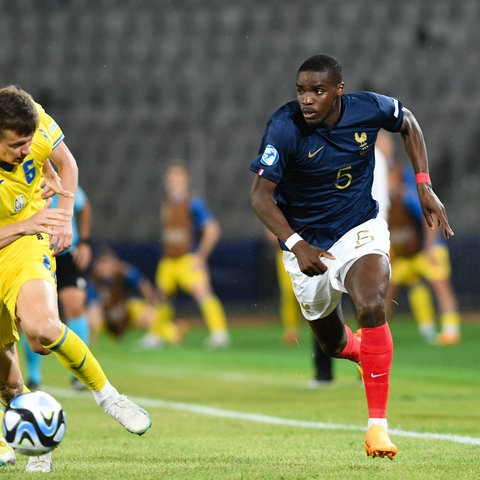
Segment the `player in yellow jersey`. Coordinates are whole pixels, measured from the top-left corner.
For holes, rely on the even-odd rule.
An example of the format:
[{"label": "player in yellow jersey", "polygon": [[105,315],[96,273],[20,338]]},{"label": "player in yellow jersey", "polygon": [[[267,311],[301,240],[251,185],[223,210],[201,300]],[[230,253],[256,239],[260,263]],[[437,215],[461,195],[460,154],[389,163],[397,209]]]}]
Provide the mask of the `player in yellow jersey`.
[{"label": "player in yellow jersey", "polygon": [[[389,218],[389,225],[391,233],[391,256],[392,272],[386,298],[387,314],[391,315],[393,300],[400,289],[408,287],[408,299],[420,333],[427,343],[439,345],[454,345],[461,342],[461,319],[456,296],[451,279],[451,263],[447,245],[436,232],[429,229],[423,217],[420,204],[414,194],[415,182],[413,174],[410,169],[397,164],[390,175],[390,189],[392,201]],[[430,290],[430,286],[435,294],[438,306],[440,333],[436,333],[437,327],[435,306]]]},{"label": "player in yellow jersey", "polygon": [[[395,144],[391,133],[381,130],[378,135],[375,148],[376,160],[372,195],[379,202],[379,212],[389,223],[391,246],[390,254],[392,271],[386,298],[386,308],[387,318],[391,317],[393,309],[395,296],[401,288],[406,288],[409,304],[421,335],[428,344],[446,345],[456,344],[461,341],[460,327],[461,321],[455,292],[451,280],[451,266],[448,248],[436,231],[430,229],[423,217],[421,206],[417,198],[415,181],[413,171],[407,166],[403,166],[395,158]],[[436,333],[437,328],[435,304],[431,291],[435,293],[439,311],[440,334]]]},{"label": "player in yellow jersey", "polygon": [[[78,179],[78,168],[74,157],[65,144],[62,130],[40,105],[36,104],[28,93],[14,86],[0,88],[0,345],[0,402],[3,409],[13,397],[27,391],[22,376],[15,344],[19,339],[16,322],[20,325],[34,351],[45,354],[52,351],[63,366],[91,390],[97,403],[109,415],[131,432],[141,435],[151,426],[149,414],[119,393],[109,382],[100,365],[82,340],[59,320],[55,274],[55,255],[70,247],[72,240],[72,221],[74,200]],[[63,190],[54,188],[55,193],[72,192],[59,198],[58,208],[50,208],[51,200],[46,201],[42,198],[43,170],[50,168],[49,159],[56,165]],[[52,468],[51,453],[37,457],[30,457],[26,471],[50,472]],[[0,465],[15,464],[15,453],[0,437]]]},{"label": "player in yellow jersey", "polygon": [[[210,348],[223,348],[230,345],[230,337],[228,332],[227,321],[223,306],[220,300],[215,294],[211,285],[207,262],[220,236],[220,228],[204,200],[190,193],[190,177],[184,162],[176,160],[171,163],[165,174],[165,182],[166,198],[162,203],[160,211],[162,232],[163,257],[159,261],[155,278],[158,289],[165,297],[163,315],[173,317],[173,309],[168,300],[180,289],[192,296],[198,305],[210,333],[204,344]],[[142,343],[146,347],[155,346],[156,328],[156,321]],[[166,318],[158,317],[164,322]]]},{"label": "player in yellow jersey", "polygon": [[157,292],[153,283],[134,265],[121,259],[111,247],[103,247],[96,254],[91,270],[90,308],[94,307],[97,313],[91,325],[95,336],[103,324],[112,336],[118,338],[130,327],[150,327],[154,322],[156,326],[156,347],[162,346],[163,342],[178,344],[181,340],[181,335],[174,321],[162,314],[162,305],[158,300]]}]

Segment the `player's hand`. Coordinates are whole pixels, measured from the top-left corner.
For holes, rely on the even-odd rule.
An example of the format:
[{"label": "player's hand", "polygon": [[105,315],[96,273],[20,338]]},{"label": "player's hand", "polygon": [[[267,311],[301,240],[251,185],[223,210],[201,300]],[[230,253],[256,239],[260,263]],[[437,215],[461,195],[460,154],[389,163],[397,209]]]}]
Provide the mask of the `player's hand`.
[{"label": "player's hand", "polygon": [[42,173],[44,178],[40,186],[42,190],[41,194],[42,198],[47,199],[57,194],[61,195],[65,197],[70,198],[74,197],[73,193],[63,188],[60,177],[59,176],[52,166],[50,160],[47,160],[44,165]]},{"label": "player's hand", "polygon": [[139,324],[139,326],[141,326],[145,328],[149,328],[153,323],[154,322],[157,311],[157,309],[156,305],[147,304],[145,308],[141,313],[138,320]]},{"label": "player's hand", "polygon": [[430,185],[426,183],[421,183],[417,185],[418,193],[422,208],[423,213],[429,227],[433,229],[441,227],[445,240],[455,235],[449,224],[444,206],[432,189]]},{"label": "player's hand", "polygon": [[84,242],[80,242],[76,247],[73,256],[73,260],[77,268],[81,271],[85,271],[90,264],[92,257],[92,248],[88,243]]},{"label": "player's hand", "polygon": [[50,235],[50,249],[53,250],[53,254],[57,255],[66,250],[72,245],[72,240],[73,236],[71,220],[71,214],[70,219],[65,225],[58,227],[53,227],[53,234]]},{"label": "player's hand", "polygon": [[207,266],[207,259],[201,255],[200,256],[198,253],[194,255],[194,269],[197,271],[207,271],[208,267]]},{"label": "player's hand", "polygon": [[33,235],[39,233],[43,233],[51,235],[55,234],[55,229],[62,228],[71,223],[72,214],[68,211],[63,209],[56,209],[50,208],[52,201],[48,199],[44,207],[31,217],[23,221],[23,235]]},{"label": "player's hand", "polygon": [[327,266],[322,262],[321,258],[327,258],[335,261],[335,257],[329,252],[313,246],[301,239],[291,250],[295,255],[300,269],[306,276],[314,276],[324,274],[327,270]]}]

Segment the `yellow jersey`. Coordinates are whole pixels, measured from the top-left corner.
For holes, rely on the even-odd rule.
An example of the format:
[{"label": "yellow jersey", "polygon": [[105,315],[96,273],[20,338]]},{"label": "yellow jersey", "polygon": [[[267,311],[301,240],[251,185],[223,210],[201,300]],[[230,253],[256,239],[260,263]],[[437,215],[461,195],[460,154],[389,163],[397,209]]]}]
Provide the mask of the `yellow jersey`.
[{"label": "yellow jersey", "polygon": [[39,123],[34,135],[30,153],[24,160],[22,164],[10,167],[0,164],[0,227],[29,218],[44,206],[45,202],[40,195],[40,187],[43,177],[43,166],[53,150],[64,139],[64,134],[53,118],[48,115],[40,104],[35,104],[39,115]]}]

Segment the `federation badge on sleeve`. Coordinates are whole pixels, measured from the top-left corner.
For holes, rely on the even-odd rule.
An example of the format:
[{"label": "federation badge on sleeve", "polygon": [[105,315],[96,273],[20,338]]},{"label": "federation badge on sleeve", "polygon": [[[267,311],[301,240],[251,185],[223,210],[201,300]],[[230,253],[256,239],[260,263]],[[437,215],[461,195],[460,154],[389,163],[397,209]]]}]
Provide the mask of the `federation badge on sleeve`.
[{"label": "federation badge on sleeve", "polygon": [[261,162],[262,164],[267,166],[271,166],[277,163],[279,159],[279,155],[276,149],[272,145],[268,144],[265,148],[264,152],[261,158]]}]

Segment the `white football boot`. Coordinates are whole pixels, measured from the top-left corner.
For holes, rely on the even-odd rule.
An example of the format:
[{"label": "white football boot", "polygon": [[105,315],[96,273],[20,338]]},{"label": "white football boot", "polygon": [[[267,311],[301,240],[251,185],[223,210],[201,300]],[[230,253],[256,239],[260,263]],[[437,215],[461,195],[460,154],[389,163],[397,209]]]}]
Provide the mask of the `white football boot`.
[{"label": "white football boot", "polygon": [[29,459],[24,472],[31,472],[50,473],[52,470],[52,451],[45,454],[38,456],[33,456],[29,457]]},{"label": "white football boot", "polygon": [[37,456],[33,456],[29,457],[29,459],[24,472],[31,472],[50,473],[52,470],[52,453],[54,452],[50,452],[43,455]]},{"label": "white football boot", "polygon": [[230,335],[226,332],[222,331],[220,332],[214,332],[210,334],[210,335],[204,342],[205,347],[211,349],[220,349],[229,347],[231,343]]},{"label": "white football boot", "polygon": [[4,437],[0,437],[0,466],[10,465],[14,465],[16,462],[16,456],[14,451],[12,447],[8,445]]},{"label": "white football boot", "polygon": [[151,427],[151,420],[149,414],[143,409],[130,400],[125,395],[121,395],[117,392],[101,403],[101,406],[107,414],[117,421],[127,430],[138,435],[144,434]]}]

